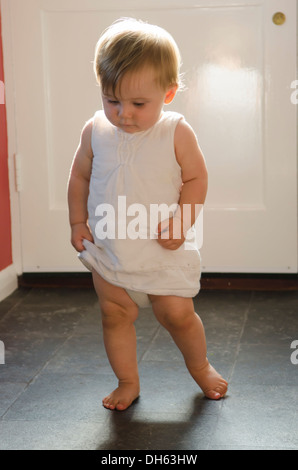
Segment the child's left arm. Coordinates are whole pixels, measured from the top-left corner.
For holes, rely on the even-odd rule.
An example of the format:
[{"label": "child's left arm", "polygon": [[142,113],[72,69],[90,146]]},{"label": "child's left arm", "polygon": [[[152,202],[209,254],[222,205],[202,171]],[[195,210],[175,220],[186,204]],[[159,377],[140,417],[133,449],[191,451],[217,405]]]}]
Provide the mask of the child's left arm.
[{"label": "child's left arm", "polygon": [[[190,125],[184,119],[177,124],[174,138],[176,157],[177,161],[181,168],[181,174],[183,183],[180,196],[179,204],[180,208],[169,222],[169,239],[162,239],[161,230],[159,233],[158,242],[165,248],[174,250],[178,248],[184,243],[185,239],[183,235],[194,224],[199,212],[197,208],[204,204],[207,192],[208,182],[208,175],[205,160],[194,132]],[[181,218],[181,236],[175,239],[175,233],[173,230],[173,219]],[[183,205],[188,204],[191,210],[183,215]]]}]

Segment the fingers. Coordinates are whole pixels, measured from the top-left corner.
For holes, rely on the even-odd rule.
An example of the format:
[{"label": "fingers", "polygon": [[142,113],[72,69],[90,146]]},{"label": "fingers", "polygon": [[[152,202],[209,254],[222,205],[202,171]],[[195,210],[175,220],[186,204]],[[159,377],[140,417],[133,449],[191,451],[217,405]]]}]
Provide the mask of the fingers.
[{"label": "fingers", "polygon": [[166,249],[175,250],[177,249],[184,243],[185,239],[181,229],[181,220],[175,217],[168,220],[163,221],[158,225],[157,234],[157,240],[160,245]]},{"label": "fingers", "polygon": [[83,244],[83,240],[85,239],[91,242],[94,242],[93,237],[87,225],[85,224],[76,224],[72,226],[71,241],[72,244],[76,250],[76,251],[81,252],[85,250],[85,248]]}]

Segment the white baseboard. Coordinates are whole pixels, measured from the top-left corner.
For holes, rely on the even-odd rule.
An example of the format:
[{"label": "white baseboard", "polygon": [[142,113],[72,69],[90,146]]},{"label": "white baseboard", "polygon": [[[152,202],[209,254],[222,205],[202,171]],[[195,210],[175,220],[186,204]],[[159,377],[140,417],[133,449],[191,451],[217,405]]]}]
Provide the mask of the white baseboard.
[{"label": "white baseboard", "polygon": [[14,265],[11,265],[4,269],[5,270],[0,271],[0,301],[1,301],[8,296],[17,289],[18,286],[17,275]]}]

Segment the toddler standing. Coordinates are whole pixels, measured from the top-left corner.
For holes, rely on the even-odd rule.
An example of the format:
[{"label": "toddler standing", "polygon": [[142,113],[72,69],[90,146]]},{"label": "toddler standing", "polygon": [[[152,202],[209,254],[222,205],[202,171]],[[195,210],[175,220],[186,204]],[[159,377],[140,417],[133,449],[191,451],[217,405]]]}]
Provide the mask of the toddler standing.
[{"label": "toddler standing", "polygon": [[[195,312],[192,298],[198,293],[200,286],[200,256],[195,242],[193,225],[198,215],[198,207],[204,203],[207,190],[207,169],[194,132],[181,114],[162,110],[164,106],[172,101],[179,86],[180,55],[176,44],[171,35],[161,28],[132,19],[122,19],[112,24],[103,34],[96,45],[94,68],[101,90],[103,111],[98,111],[84,126],[71,169],[68,188],[69,213],[71,229],[71,241],[85,265],[91,270],[102,313],[103,337],[108,358],[118,381],[118,387],[103,399],[103,405],[108,409],[126,410],[138,396],[140,391],[136,349],[135,323],[139,307],[150,304],[157,319],[169,332],[182,354],[189,372],[208,398],[218,400],[227,392],[227,383],[207,360],[204,328],[199,317]],[[141,212],[149,215],[156,208],[169,208],[166,222],[158,220],[155,225],[140,217]],[[123,219],[123,203],[128,216]],[[185,216],[183,207],[191,208]]]}]

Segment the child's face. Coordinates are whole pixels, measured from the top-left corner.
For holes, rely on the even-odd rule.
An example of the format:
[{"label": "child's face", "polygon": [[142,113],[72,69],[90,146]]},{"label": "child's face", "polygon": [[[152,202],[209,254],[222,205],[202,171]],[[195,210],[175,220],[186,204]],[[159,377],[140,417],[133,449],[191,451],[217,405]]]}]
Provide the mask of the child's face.
[{"label": "child's face", "polygon": [[102,98],[105,115],[112,124],[117,127],[128,133],[134,133],[147,130],[151,127],[159,120],[164,103],[169,103],[175,94],[176,87],[169,88],[169,90],[163,90],[158,84],[155,79],[155,73],[151,67],[145,67],[137,72],[127,73],[121,81],[120,91],[118,86],[114,95],[112,90],[108,90],[106,94],[102,94]]}]

